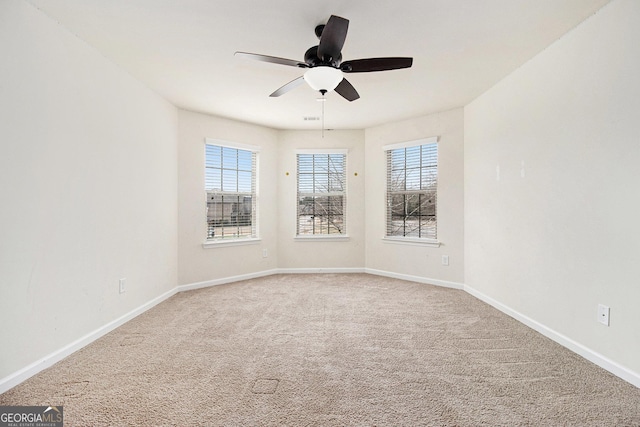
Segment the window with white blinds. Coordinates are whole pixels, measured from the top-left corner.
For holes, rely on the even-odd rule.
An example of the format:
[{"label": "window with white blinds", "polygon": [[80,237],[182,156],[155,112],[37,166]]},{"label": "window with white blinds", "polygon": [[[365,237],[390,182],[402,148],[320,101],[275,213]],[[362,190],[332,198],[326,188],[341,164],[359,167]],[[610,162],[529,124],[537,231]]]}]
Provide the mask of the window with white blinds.
[{"label": "window with white blinds", "polygon": [[219,145],[207,142],[205,146],[205,177],[207,229],[206,240],[211,241],[224,241],[257,237],[256,210],[256,180],[257,152],[224,145]]},{"label": "window with white blinds", "polygon": [[297,236],[314,235],[346,235],[346,151],[330,152],[297,153]]},{"label": "window with white blinds", "polygon": [[430,138],[412,143],[398,144],[399,146],[387,146],[386,152],[387,162],[387,184],[386,201],[387,205],[386,226],[386,236],[437,240],[437,188],[438,166],[438,149],[437,138]]}]

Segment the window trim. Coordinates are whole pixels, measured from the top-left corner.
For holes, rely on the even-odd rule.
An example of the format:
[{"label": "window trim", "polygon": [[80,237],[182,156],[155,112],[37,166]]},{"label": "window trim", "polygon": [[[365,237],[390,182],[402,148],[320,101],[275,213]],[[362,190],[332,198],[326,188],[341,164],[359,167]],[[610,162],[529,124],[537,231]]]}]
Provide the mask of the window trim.
[{"label": "window trim", "polygon": [[304,149],[300,148],[295,150],[296,157],[299,154],[344,154],[345,156],[348,154],[349,150],[344,148],[328,149]]},{"label": "window trim", "polygon": [[[256,244],[261,241],[260,235],[259,218],[260,207],[259,198],[259,168],[260,164],[259,155],[261,148],[260,146],[223,140],[214,138],[205,137],[203,146],[204,150],[204,169],[206,175],[206,146],[210,145],[240,150],[249,151],[255,155],[255,175],[254,179],[255,185],[255,236],[251,236],[228,239],[209,239],[205,238],[202,242],[202,248],[209,248],[234,246]],[[206,208],[208,197],[208,192],[206,188],[206,178],[203,182],[204,206],[204,222],[206,225]]]},{"label": "window trim", "polygon": [[[298,183],[298,154],[317,154],[324,155],[339,154],[344,155],[345,166],[344,175],[344,190],[342,194],[345,202],[348,200],[348,175],[347,170],[349,149],[345,148],[313,149],[299,148],[295,150],[296,162],[296,184],[295,227],[294,240],[303,241],[347,241],[351,239],[346,232],[343,234],[305,234],[301,235],[297,234],[298,226],[298,198],[299,192]],[[343,213],[344,223],[348,225],[348,218],[346,204]]]},{"label": "window trim", "polygon": [[305,241],[324,241],[328,240],[335,241],[346,241],[351,240],[349,236],[345,234],[329,234],[321,235],[318,234],[314,235],[298,235],[294,236],[294,240]]},{"label": "window trim", "polygon": [[249,238],[244,238],[213,241],[215,240],[207,240],[202,243],[202,247],[206,249],[214,248],[219,247],[240,246],[245,245],[259,244],[262,239],[260,238],[247,237]]},{"label": "window trim", "polygon": [[421,238],[410,237],[398,236],[383,236],[382,239],[385,243],[413,245],[434,247],[438,247],[442,244],[439,240],[435,239]]},{"label": "window trim", "polygon": [[232,142],[224,140],[206,137],[204,143],[204,144],[209,145],[215,145],[235,149],[239,149],[253,152],[258,153],[261,151],[261,147],[259,146],[243,143]]},{"label": "window trim", "polygon": [[398,149],[403,148],[407,148],[434,143],[439,143],[439,136],[432,136],[430,137],[422,138],[415,140],[389,144],[382,146],[382,150],[386,152],[386,151]]},{"label": "window trim", "polygon": [[[385,177],[385,220],[384,222],[385,232],[382,238],[384,243],[424,246],[429,247],[440,247],[441,243],[439,239],[423,238],[399,236],[386,236],[386,230],[388,225],[387,222],[386,206],[388,198],[387,194],[389,178],[387,174]],[[431,136],[414,140],[388,144],[381,147],[385,157],[385,167],[388,175],[387,162],[387,152],[393,150],[431,144],[440,142],[440,136]],[[436,204],[436,219],[438,216],[438,204]],[[438,143],[438,154],[440,148]],[[439,238],[439,233],[436,234]]]}]

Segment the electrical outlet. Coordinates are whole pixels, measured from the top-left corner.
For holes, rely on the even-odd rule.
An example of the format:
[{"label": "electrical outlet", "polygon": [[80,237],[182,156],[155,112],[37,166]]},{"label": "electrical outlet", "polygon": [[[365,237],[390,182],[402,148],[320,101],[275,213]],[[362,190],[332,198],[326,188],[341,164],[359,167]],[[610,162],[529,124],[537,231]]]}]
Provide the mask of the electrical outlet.
[{"label": "electrical outlet", "polygon": [[126,278],[121,278],[119,281],[119,292],[120,294],[125,293],[126,289],[125,284],[126,286]]},{"label": "electrical outlet", "polygon": [[609,326],[609,321],[610,309],[609,307],[599,303],[598,308],[598,322],[599,322],[607,326]]},{"label": "electrical outlet", "polygon": [[442,255],[442,265],[447,266],[449,265],[449,256],[447,255]]},{"label": "electrical outlet", "polygon": [[268,256],[268,251],[266,248],[262,250],[262,256],[263,258],[267,258]]}]

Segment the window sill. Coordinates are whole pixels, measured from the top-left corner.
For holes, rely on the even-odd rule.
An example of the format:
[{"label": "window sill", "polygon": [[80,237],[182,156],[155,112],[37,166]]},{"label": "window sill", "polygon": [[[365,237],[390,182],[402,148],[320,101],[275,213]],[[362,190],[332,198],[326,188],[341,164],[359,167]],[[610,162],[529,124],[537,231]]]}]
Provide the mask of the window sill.
[{"label": "window sill", "polygon": [[202,243],[202,247],[206,249],[211,248],[225,247],[236,246],[257,244],[261,242],[261,238],[246,238],[242,239],[217,240],[207,240]]},{"label": "window sill", "polygon": [[350,240],[349,236],[345,235],[309,235],[307,236],[303,235],[298,236],[294,236],[294,240],[303,241],[346,241]]},{"label": "window sill", "polygon": [[402,237],[385,237],[382,239],[384,243],[400,244],[421,246],[432,247],[440,247],[441,243],[439,241],[431,239],[412,238]]}]

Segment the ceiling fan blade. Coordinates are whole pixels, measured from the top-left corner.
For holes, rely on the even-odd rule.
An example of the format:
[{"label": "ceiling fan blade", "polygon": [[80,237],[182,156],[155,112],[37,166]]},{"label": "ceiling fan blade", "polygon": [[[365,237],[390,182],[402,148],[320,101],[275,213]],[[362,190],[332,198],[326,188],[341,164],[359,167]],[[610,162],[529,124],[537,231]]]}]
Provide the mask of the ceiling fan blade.
[{"label": "ceiling fan blade", "polygon": [[371,72],[392,70],[412,67],[413,58],[409,57],[387,57],[385,58],[373,58],[353,60],[343,62],[340,67],[343,72],[348,73]]},{"label": "ceiling fan blade", "polygon": [[324,61],[337,60],[340,56],[340,54],[345,42],[348,30],[349,20],[338,16],[332,15],[329,19],[323,30],[318,47],[318,58]]},{"label": "ceiling fan blade", "polygon": [[303,68],[308,68],[308,65],[306,63],[294,60],[264,55],[244,52],[235,52],[235,56],[237,57],[255,60],[271,63],[283,65],[292,66]]},{"label": "ceiling fan blade", "polygon": [[291,81],[278,89],[271,94],[270,97],[278,97],[286,93],[300,85],[304,83],[305,79],[304,81],[303,75]]},{"label": "ceiling fan blade", "polygon": [[347,80],[343,78],[343,79],[334,90],[339,94],[350,102],[359,99],[360,97],[358,93],[354,87]]}]

